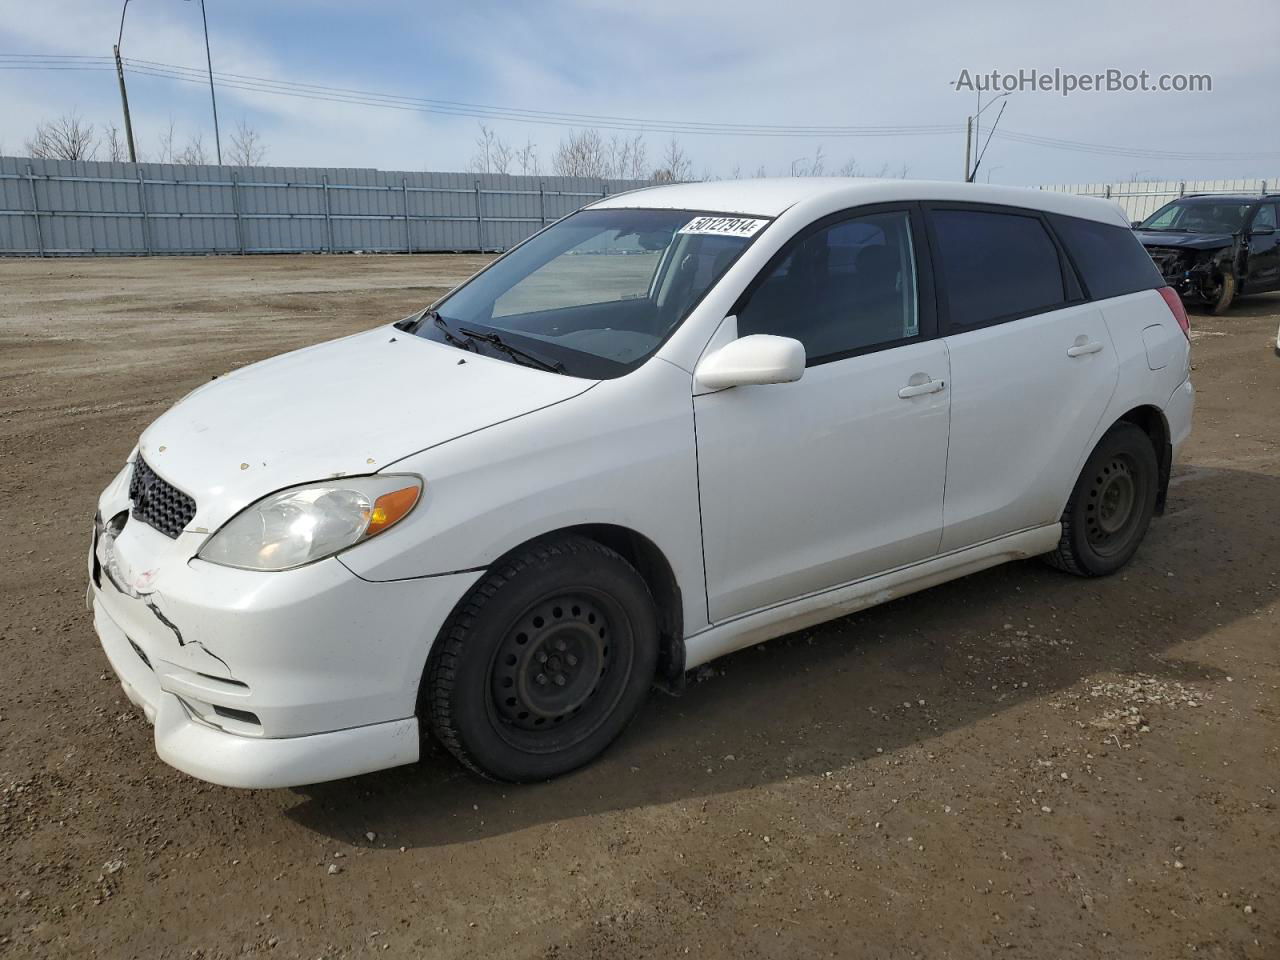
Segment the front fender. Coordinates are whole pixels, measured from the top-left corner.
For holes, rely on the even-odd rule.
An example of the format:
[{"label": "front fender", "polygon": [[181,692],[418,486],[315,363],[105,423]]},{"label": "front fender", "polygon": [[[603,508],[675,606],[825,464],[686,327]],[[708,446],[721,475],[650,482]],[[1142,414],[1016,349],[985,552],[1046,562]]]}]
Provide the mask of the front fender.
[{"label": "front fender", "polygon": [[342,560],[356,575],[369,580],[396,580],[484,568],[511,549],[546,533],[586,524],[606,524],[629,529],[649,539],[667,557],[683,598],[685,624],[692,629],[706,621],[690,373],[656,358],[625,377],[603,382],[589,392],[523,417],[478,431],[388,466],[388,470],[417,472],[427,480],[421,503],[396,529],[342,554]]}]

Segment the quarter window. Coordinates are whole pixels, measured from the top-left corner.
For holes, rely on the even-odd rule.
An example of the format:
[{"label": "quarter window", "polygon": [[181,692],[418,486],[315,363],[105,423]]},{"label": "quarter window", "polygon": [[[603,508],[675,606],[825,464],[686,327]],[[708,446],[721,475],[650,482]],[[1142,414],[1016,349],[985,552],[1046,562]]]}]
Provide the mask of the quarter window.
[{"label": "quarter window", "polygon": [[1164,280],[1146,250],[1130,228],[1069,216],[1051,215],[1050,221],[1073,261],[1092,299],[1103,299],[1163,286]]},{"label": "quarter window", "polygon": [[1269,204],[1260,207],[1255,215],[1252,225],[1252,229],[1265,228],[1270,228],[1275,229],[1277,226],[1277,209],[1275,205]]},{"label": "quarter window", "polygon": [[800,240],[763,278],[738,316],[739,336],[762,333],[792,337],[804,343],[809,364],[835,359],[881,345],[913,338],[919,335],[916,268],[908,212],[890,212],[849,219],[821,229]]},{"label": "quarter window", "polygon": [[930,213],[938,249],[934,250],[951,328],[970,328],[1050,309],[1065,302],[1064,283],[1057,247],[1037,216],[968,210],[935,210]]}]

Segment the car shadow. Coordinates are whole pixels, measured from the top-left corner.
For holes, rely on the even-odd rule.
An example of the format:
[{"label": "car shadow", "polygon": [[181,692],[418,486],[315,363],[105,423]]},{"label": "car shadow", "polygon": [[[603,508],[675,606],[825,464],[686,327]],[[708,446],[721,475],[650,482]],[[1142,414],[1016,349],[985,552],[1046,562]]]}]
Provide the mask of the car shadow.
[{"label": "car shadow", "polygon": [[817,775],[877,755],[914,746],[1032,700],[1044,702],[1093,674],[1140,674],[1180,681],[1213,682],[1220,672],[1178,659],[1170,649],[1266,607],[1277,595],[1275,563],[1256,563],[1258,557],[1280,557],[1280,530],[1267,508],[1280,501],[1280,478],[1237,470],[1197,468],[1176,471],[1167,515],[1154,521],[1136,559],[1122,573],[1095,581],[1070,577],[1033,560],[1005,565],[714,661],[679,699],[654,694],[625,733],[595,764],[551,782],[521,786],[486,782],[462,770],[444,750],[431,746],[417,765],[295,790],[299,801],[285,814],[309,830],[341,842],[365,844],[365,831],[376,831],[380,845],[411,848],[450,845],[611,811],[691,800],[791,778]]}]

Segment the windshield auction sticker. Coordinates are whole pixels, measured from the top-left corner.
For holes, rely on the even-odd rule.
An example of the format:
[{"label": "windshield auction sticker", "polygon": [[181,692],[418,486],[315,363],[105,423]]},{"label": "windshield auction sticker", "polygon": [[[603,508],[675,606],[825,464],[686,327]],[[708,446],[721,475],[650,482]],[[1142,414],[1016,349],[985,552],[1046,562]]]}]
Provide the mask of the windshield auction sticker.
[{"label": "windshield auction sticker", "polygon": [[695,218],[679,230],[678,234],[695,235],[716,235],[736,237],[752,237],[771,221],[765,219],[719,216],[705,216]]}]

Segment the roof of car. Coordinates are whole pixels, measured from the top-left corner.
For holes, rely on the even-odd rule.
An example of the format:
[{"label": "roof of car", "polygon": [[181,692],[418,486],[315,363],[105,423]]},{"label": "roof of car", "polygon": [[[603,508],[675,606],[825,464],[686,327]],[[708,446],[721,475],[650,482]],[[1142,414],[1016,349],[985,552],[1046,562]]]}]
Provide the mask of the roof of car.
[{"label": "roof of car", "polygon": [[1205,203],[1221,201],[1231,203],[1248,203],[1266,199],[1272,195],[1248,194],[1191,194],[1175,199],[1185,202]]},{"label": "roof of car", "polygon": [[1130,225],[1119,206],[1112,201],[1045,190],[959,182],[894,179],[789,177],[683,183],[642,188],[605,198],[592,205],[592,209],[615,208],[684,209],[775,218],[789,208],[805,201],[826,201],[834,209],[873,203],[921,200],[999,204],[1036,209],[1126,226]]}]

